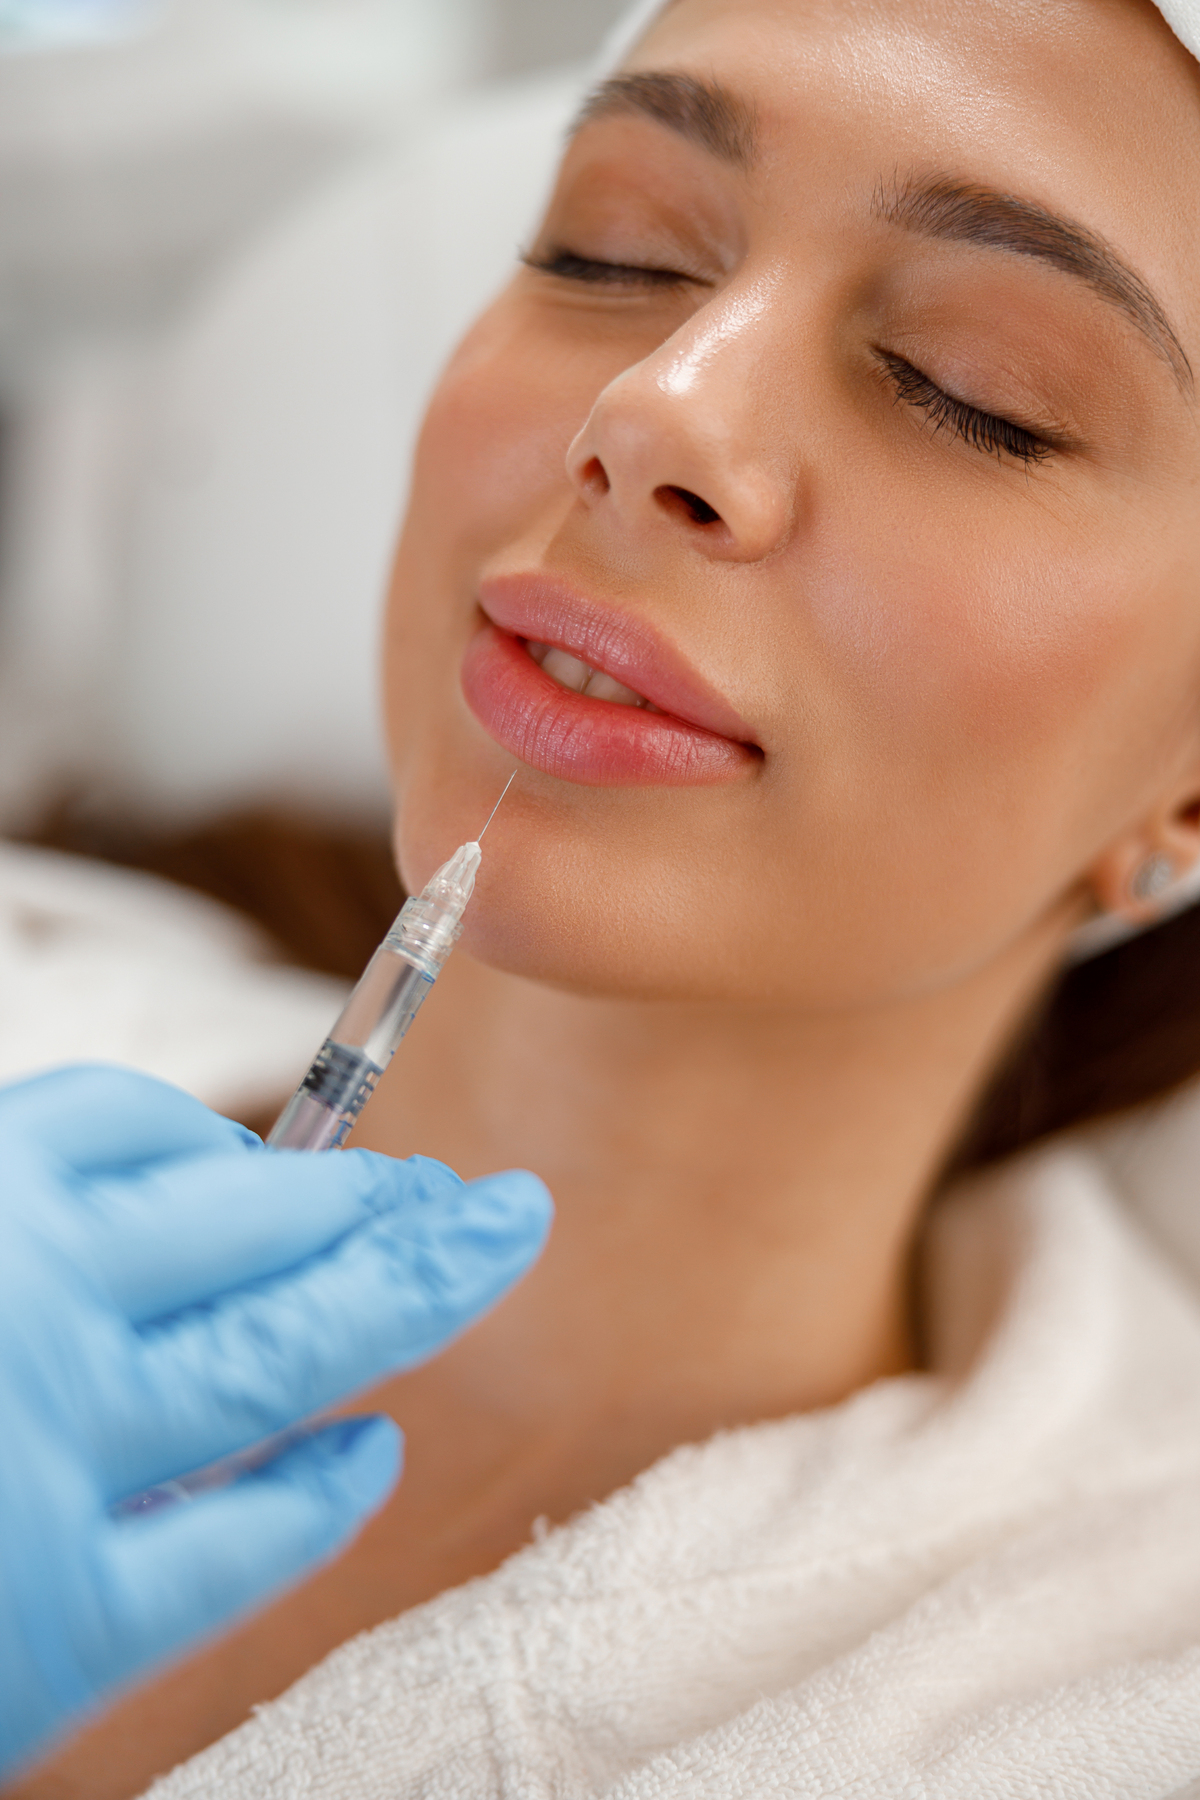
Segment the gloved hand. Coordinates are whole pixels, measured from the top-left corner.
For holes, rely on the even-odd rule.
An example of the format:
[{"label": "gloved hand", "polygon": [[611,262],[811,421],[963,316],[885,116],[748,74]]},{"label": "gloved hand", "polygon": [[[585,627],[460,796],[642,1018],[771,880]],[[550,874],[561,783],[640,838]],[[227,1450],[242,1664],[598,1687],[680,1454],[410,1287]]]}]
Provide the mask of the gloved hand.
[{"label": "gloved hand", "polygon": [[421,1158],[404,1163],[360,1150],[321,1155],[266,1151],[255,1137],[171,1087],[120,1070],[79,1067],[0,1090],[0,1773],[9,1771],[116,1686],[232,1620],[332,1555],[385,1499],[400,1468],[400,1433],[383,1417],[334,1422],[230,1487],[141,1516],[113,1517],[114,1503],[240,1449],[387,1375],[429,1357],[505,1291],[538,1253],[549,1223],[549,1200],[536,1178],[516,1172],[465,1185],[448,1168]]}]

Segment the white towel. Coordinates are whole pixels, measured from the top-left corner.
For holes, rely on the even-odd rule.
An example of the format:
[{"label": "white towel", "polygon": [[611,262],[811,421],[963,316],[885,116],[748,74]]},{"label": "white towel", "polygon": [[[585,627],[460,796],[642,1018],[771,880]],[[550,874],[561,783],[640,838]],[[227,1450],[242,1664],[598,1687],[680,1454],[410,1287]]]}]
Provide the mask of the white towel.
[{"label": "white towel", "polygon": [[1200,0],[1157,0],[1159,9],[1181,42],[1196,56],[1200,56]]},{"label": "white towel", "polygon": [[[1108,1132],[1091,1148],[1054,1147],[989,1177],[944,1203],[930,1226],[925,1267],[933,1372],[882,1382],[835,1409],[735,1432],[672,1454],[608,1501],[530,1545],[498,1570],[345,1645],[246,1725],[151,1788],[153,1800],[436,1800],[684,1800],[792,1796],[999,1800],[1045,1794],[1059,1800],[1166,1800],[1200,1781],[1200,1288],[1182,1263],[1170,1261],[1117,1192],[1121,1180],[1136,1203],[1141,1169],[1154,1189],[1155,1127],[1146,1138]],[[1176,1151],[1200,1134],[1200,1102],[1192,1097],[1164,1128]],[[1200,1179],[1175,1179],[1174,1205],[1200,1207]]]}]

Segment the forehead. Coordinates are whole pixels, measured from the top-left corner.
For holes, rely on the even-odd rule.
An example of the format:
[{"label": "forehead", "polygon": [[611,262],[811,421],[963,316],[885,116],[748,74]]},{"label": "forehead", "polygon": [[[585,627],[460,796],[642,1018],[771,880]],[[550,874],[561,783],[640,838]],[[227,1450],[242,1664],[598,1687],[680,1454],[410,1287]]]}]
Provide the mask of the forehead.
[{"label": "forehead", "polygon": [[759,193],[841,188],[856,192],[896,178],[939,176],[990,186],[1073,218],[1118,249],[1156,292],[1193,346],[1200,318],[1200,70],[1148,0],[672,0],[623,65],[628,71],[674,68],[720,83],[753,122]]}]

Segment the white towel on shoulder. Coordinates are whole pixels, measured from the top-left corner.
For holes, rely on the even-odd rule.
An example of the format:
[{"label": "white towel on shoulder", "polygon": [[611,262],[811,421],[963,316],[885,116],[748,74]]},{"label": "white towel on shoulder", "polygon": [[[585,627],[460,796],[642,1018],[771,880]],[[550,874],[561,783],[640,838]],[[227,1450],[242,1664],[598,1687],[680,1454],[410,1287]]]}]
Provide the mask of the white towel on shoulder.
[{"label": "white towel on shoulder", "polygon": [[[735,1432],[674,1453],[603,1504],[531,1545],[498,1570],[345,1645],[246,1725],[153,1787],[153,1800],[501,1800],[760,1800],[763,1794],[949,1800],[1052,1795],[1058,1800],[1169,1800],[1200,1780],[1200,1291],[1121,1202],[1118,1180],[1136,1190],[1139,1151],[1111,1132],[1100,1149],[1056,1147],[1003,1170],[944,1203],[930,1229],[926,1265],[933,1372],[882,1382],[832,1410]],[[1175,1143],[1197,1138],[1197,1102]],[[1200,1172],[1187,1200],[1200,1205]]]}]

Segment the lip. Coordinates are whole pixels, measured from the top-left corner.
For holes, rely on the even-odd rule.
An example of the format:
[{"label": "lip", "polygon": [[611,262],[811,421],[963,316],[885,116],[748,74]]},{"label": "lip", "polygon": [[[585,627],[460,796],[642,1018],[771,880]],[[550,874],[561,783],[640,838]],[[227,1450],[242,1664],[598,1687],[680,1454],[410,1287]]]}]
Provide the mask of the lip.
[{"label": "lip", "polygon": [[[743,721],[649,625],[578,593],[560,581],[537,573],[489,578],[481,587],[478,600],[487,620],[468,644],[462,667],[462,687],[469,706],[491,737],[526,764],[572,782],[599,786],[710,785],[742,778],[762,760]],[[574,694],[546,675],[525,649],[527,641],[552,645],[611,675],[652,703],[657,712]]]}]

